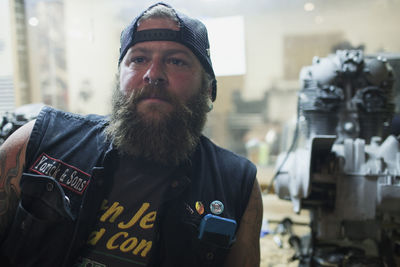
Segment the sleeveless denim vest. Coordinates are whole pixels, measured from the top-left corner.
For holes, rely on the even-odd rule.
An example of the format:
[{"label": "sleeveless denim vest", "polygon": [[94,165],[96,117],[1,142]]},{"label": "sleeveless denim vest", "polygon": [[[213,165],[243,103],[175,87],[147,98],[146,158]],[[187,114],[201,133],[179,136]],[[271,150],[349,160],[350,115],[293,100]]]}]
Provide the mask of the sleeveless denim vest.
[{"label": "sleeveless denim vest", "polygon": [[[26,169],[21,180],[21,199],[7,237],[2,242],[0,251],[3,258],[8,261],[10,266],[52,266],[72,266],[80,254],[95,223],[97,212],[112,183],[113,172],[118,160],[118,154],[109,141],[105,138],[104,131],[108,121],[105,117],[94,115],[82,116],[56,110],[46,106],[38,116],[28,144],[26,159]],[[207,214],[211,214],[210,205],[215,199],[224,204],[224,211],[219,216],[236,220],[240,226],[240,220],[246,208],[256,174],[256,167],[247,160],[215,145],[203,135],[199,144],[190,161],[177,169],[166,197],[160,207],[156,223],[156,237],[151,254],[149,266],[177,267],[182,266],[222,266],[229,249],[197,239],[199,222]],[[205,211],[200,214],[195,208],[196,202],[202,202]]]}]

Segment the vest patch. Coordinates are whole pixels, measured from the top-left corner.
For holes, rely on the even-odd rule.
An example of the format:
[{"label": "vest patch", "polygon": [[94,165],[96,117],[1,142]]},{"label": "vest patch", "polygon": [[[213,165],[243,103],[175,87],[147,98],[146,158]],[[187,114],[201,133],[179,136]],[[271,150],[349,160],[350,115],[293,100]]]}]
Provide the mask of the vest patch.
[{"label": "vest patch", "polygon": [[60,183],[60,185],[72,191],[81,195],[85,190],[89,184],[91,175],[84,172],[75,167],[68,164],[62,161],[51,157],[44,153],[41,154],[41,155],[34,163],[30,168],[30,170],[39,174],[53,177],[56,180]]}]

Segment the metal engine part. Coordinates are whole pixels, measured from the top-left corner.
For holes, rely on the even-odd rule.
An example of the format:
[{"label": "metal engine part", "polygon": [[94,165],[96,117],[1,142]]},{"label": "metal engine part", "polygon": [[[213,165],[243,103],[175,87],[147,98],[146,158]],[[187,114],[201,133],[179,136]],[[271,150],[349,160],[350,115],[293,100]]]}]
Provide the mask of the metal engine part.
[{"label": "metal engine part", "polygon": [[0,145],[14,132],[19,128],[28,122],[36,118],[40,111],[45,105],[41,103],[34,103],[30,104],[24,105],[16,109],[12,112],[7,112],[0,117]]},{"label": "metal engine part", "polygon": [[302,88],[299,93],[298,110],[298,139],[305,141],[287,154],[279,156],[277,164],[278,168],[274,183],[275,191],[281,199],[291,199],[295,213],[304,208],[310,210],[311,218],[311,244],[308,255],[304,255],[303,262],[307,266],[398,266],[400,256],[400,148],[399,137],[389,135],[390,123],[394,110],[392,91],[394,76],[390,66],[384,58],[364,56],[362,50],[340,50],[326,58],[314,58],[312,66],[303,67],[300,76]]}]

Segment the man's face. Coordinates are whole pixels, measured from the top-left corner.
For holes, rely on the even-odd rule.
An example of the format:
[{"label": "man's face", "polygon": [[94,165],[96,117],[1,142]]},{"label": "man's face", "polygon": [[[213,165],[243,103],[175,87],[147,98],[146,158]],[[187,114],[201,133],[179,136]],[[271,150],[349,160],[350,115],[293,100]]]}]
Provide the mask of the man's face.
[{"label": "man's face", "polygon": [[[157,120],[170,113],[175,107],[169,96],[173,97],[182,104],[186,104],[188,100],[202,89],[203,71],[201,64],[195,55],[185,46],[176,42],[168,41],[150,41],[139,43],[130,47],[122,61],[120,67],[120,89],[123,95],[128,97],[132,94],[138,94],[134,91],[142,90],[145,91],[156,83],[160,91],[148,94],[138,99],[137,108],[137,112],[140,113],[148,119]],[[175,22],[169,19],[151,18],[140,23],[136,31],[165,28],[178,31],[179,29]]]},{"label": "man's face", "polygon": [[[186,47],[176,42],[164,41],[151,41],[136,44],[129,49],[120,66],[119,82],[113,96],[112,111],[110,123],[106,130],[106,134],[121,153],[160,164],[165,165],[175,166],[187,160],[194,151],[200,139],[201,133],[205,123],[208,110],[207,100],[209,96],[210,88],[208,79],[200,63],[193,53]],[[140,30],[155,28],[166,28],[174,30],[179,30],[174,22],[164,19],[148,19],[140,24],[138,28]]]}]

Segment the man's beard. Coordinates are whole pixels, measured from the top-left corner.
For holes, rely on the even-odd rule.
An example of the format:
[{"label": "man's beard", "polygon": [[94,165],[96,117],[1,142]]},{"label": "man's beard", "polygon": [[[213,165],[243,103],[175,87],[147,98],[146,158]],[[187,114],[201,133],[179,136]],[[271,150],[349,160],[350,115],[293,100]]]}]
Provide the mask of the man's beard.
[{"label": "man's beard", "polygon": [[[206,121],[206,115],[209,109],[207,103],[208,93],[205,88],[200,88],[199,92],[190,98],[187,103],[183,103],[177,98],[171,94],[162,86],[156,86],[150,85],[140,89],[134,89],[130,96],[122,95],[118,85],[113,94],[112,103],[112,112],[109,125],[106,129],[107,136],[113,143],[120,153],[126,155],[163,165],[170,166],[176,166],[189,159],[198,144],[202,131]],[[173,106],[173,110],[166,114],[157,114],[158,118],[150,118],[141,112],[139,112],[137,108],[140,101],[150,97],[156,97],[168,102]],[[148,108],[153,112],[161,112],[156,105]]]}]

